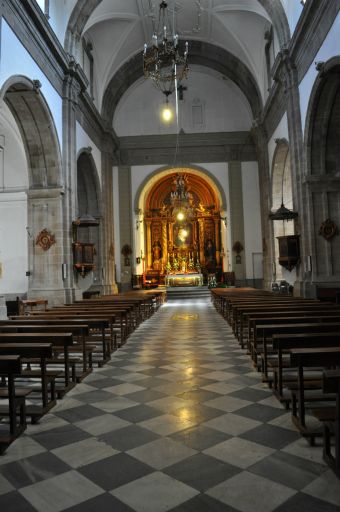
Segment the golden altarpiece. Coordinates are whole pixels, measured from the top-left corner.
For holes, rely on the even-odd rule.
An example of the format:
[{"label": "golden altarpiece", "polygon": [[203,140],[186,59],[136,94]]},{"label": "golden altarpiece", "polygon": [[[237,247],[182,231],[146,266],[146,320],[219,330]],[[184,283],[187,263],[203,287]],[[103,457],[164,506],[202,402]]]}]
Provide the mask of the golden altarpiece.
[{"label": "golden altarpiece", "polygon": [[[150,276],[158,276],[160,281],[173,285],[193,285],[202,284],[202,275],[208,273],[219,271],[221,267],[221,224],[220,205],[215,193],[206,181],[196,174],[175,173],[167,176],[156,183],[147,196],[144,215],[145,227],[145,252],[146,274]],[[179,277],[175,283],[175,276]]]}]

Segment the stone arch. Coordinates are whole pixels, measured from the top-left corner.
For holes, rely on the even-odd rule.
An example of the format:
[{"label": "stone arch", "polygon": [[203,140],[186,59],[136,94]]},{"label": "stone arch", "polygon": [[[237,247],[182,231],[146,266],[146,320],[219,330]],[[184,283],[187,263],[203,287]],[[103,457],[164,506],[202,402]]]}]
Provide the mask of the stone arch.
[{"label": "stone arch", "polygon": [[61,159],[59,142],[53,118],[47,103],[44,97],[40,91],[41,83],[37,80],[31,80],[24,76],[17,75],[10,78],[5,82],[1,90],[0,97],[8,106],[19,128],[25,148],[29,173],[29,189],[57,188],[62,186],[61,169]]},{"label": "stone arch", "polygon": [[340,130],[340,56],[336,56],[325,62],[316,63],[318,72],[311,94],[306,117],[305,132],[306,179],[303,185],[303,191],[306,208],[306,215],[310,228],[306,236],[306,253],[310,254],[311,264],[307,278],[312,281],[315,295],[315,287],[331,287],[340,286],[340,269],[338,256],[340,249],[340,239],[338,235],[328,239],[322,236],[322,227],[328,218],[337,226],[340,227],[340,150],[339,146]]},{"label": "stone arch", "polygon": [[[258,118],[262,110],[262,101],[260,92],[256,82],[253,76],[246,66],[236,57],[228,51],[209,43],[205,43],[198,41],[189,41],[190,47],[190,63],[200,65],[211,68],[229,78],[239,87],[246,97],[252,110],[253,117]],[[135,82],[143,76],[143,70],[141,65],[143,53],[139,52],[121,67],[111,79],[107,87],[103,97],[102,110],[102,115],[110,127],[113,121],[114,112],[120,100],[129,87]]]},{"label": "stone arch", "polygon": [[340,176],[340,147],[339,143],[340,133],[340,125],[339,121],[340,111],[340,56],[331,59],[325,63],[319,63],[319,73],[315,81],[310,98],[307,112],[305,132],[306,134],[305,140],[307,163],[307,174],[316,175]]},{"label": "stone arch", "polygon": [[[287,209],[292,209],[293,197],[290,152],[289,142],[285,139],[278,139],[273,158],[271,177],[271,207],[272,211],[276,211],[283,204]],[[272,223],[273,247],[273,281],[279,281],[283,279],[292,282],[291,274],[286,271],[278,264],[279,250],[277,237],[281,236],[294,235],[294,221],[289,221],[273,220],[275,221],[268,221]]]},{"label": "stone arch", "polygon": [[[134,200],[134,211],[137,212],[142,209],[143,199],[156,181],[167,174],[173,174],[179,167],[163,166],[151,172],[143,181],[137,189]],[[227,203],[225,191],[219,182],[218,182],[213,174],[207,170],[199,166],[190,164],[191,165],[186,166],[186,170],[200,176],[206,180],[212,188],[219,199],[221,211],[227,211]]]},{"label": "stone arch", "polygon": [[[91,148],[83,148],[78,152],[77,163],[77,205],[78,217],[90,216],[100,221],[102,213],[101,202],[101,187],[95,162],[91,152]],[[101,244],[102,236],[101,232],[103,228],[101,222],[99,226],[82,227],[77,229],[77,241],[84,243],[95,243],[95,253],[94,260],[95,268],[93,272],[87,279],[78,281],[79,285],[83,290],[96,283],[99,284],[101,276],[100,276],[102,265],[102,249]]]},{"label": "stone arch", "polygon": [[89,214],[96,218],[100,218],[101,214],[100,189],[101,189],[98,174],[94,160],[90,150],[87,148],[81,149],[78,153],[77,162],[77,194],[78,216]]},{"label": "stone arch", "polygon": [[100,4],[102,0],[78,0],[71,14],[66,31],[64,45],[65,51],[72,55],[76,53],[77,49],[76,47],[81,38],[82,33],[85,26],[89,18],[98,5]]},{"label": "stone arch", "polygon": [[[28,171],[27,212],[27,232],[30,239],[28,246],[28,293],[29,298],[44,297],[48,299],[50,304],[65,303],[65,289],[61,270],[64,259],[64,214],[63,201],[64,193],[63,186],[61,156],[58,138],[53,118],[47,103],[40,91],[41,85],[38,80],[31,80],[24,76],[16,75],[8,79],[4,84],[0,93],[0,99],[6,103],[14,118],[20,132],[26,155]],[[49,242],[47,247],[40,243],[42,238],[48,238]]]}]

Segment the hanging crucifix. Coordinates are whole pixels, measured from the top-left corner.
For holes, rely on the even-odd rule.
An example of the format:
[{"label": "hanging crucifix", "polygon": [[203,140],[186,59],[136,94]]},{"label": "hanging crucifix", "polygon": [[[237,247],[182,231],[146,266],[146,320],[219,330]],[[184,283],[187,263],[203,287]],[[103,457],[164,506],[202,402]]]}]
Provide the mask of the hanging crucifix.
[{"label": "hanging crucifix", "polygon": [[183,85],[179,85],[181,86],[178,86],[177,90],[179,94],[179,100],[182,101],[184,100],[184,92],[187,91],[187,87],[184,87]]}]

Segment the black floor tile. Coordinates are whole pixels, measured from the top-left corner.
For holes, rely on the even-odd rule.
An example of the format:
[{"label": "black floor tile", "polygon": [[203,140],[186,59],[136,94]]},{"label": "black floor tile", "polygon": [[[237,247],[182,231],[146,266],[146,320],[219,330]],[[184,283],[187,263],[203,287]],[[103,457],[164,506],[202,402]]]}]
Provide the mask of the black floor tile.
[{"label": "black floor tile", "polygon": [[78,468],[78,472],[88,478],[102,488],[108,491],[112,490],[136,479],[143,477],[150,473],[154,472],[154,469],[140,462],[126,454],[121,453],[113,456],[80,468]]},{"label": "black floor tile", "polygon": [[166,468],[163,472],[184,483],[202,492],[206,491],[211,488],[239,473],[241,469],[226,463],[221,462],[216,459],[203,454],[197,454],[182,461],[170,467]]},{"label": "black floor tile", "polygon": [[89,438],[91,436],[82,430],[70,424],[47,431],[32,435],[33,439],[49,450],[80,441]]},{"label": "black floor tile", "polygon": [[279,450],[290,444],[300,438],[300,433],[290,430],[267,424],[263,424],[239,436],[240,437],[275,449]]},{"label": "black floor tile", "polygon": [[272,420],[284,414],[286,412],[283,410],[261,404],[256,403],[242,408],[237,411],[238,415],[246,417],[263,422],[267,422]]},{"label": "black floor tile", "polygon": [[200,425],[179,432],[174,434],[170,436],[173,440],[180,442],[189,447],[196,450],[202,451],[215,445],[225,441],[231,438],[231,436],[227,434],[209,428],[202,425]]},{"label": "black floor tile", "polygon": [[70,471],[70,467],[53,454],[48,452],[43,453],[24,459],[0,466],[0,473],[17,489],[24,487],[65,472]]},{"label": "black floor tile", "polygon": [[135,511],[110,494],[106,493],[87,501],[83,502],[80,504],[64,510],[66,512],[135,512]]},{"label": "black floor tile", "polygon": [[[147,389],[145,390],[139,391],[132,393],[129,394],[128,397],[130,400],[141,403],[145,403],[160,399],[168,396],[164,393],[162,393],[153,389]],[[140,382],[136,383],[141,386],[143,386]]]},{"label": "black floor tile", "polygon": [[248,470],[253,473],[264,477],[297,490],[301,490],[328,469],[328,467],[317,463],[307,459],[303,459],[287,453],[279,451],[276,452],[250,467]]},{"label": "black floor tile", "polygon": [[145,404],[143,404],[115,412],[115,416],[117,416],[123,419],[132,423],[137,423],[159,416],[164,413],[158,409],[156,409]]},{"label": "black floor tile", "polygon": [[0,507],[1,511],[6,512],[37,512],[35,508],[22,496],[17,492],[13,492],[15,491],[0,496]]},{"label": "black floor tile", "polygon": [[97,408],[90,405],[84,405],[80,406],[60,411],[60,412],[56,411],[54,414],[57,416],[62,418],[69,422],[74,423],[80,421],[85,420],[99,416],[100,416],[104,413]]},{"label": "black floor tile", "polygon": [[121,451],[127,451],[137,447],[155,440],[161,437],[152,432],[137,425],[132,425],[122,429],[116,430],[112,432],[98,436],[99,440],[103,441],[111,446],[115,449]]},{"label": "black floor tile", "polygon": [[305,494],[303,493],[298,493],[292,497],[283,504],[274,510],[277,512],[335,512],[339,512],[340,508],[339,507]]},{"label": "black floor tile", "polygon": [[[231,393],[229,393],[229,396],[246,400],[256,402],[263,400],[273,395],[267,391],[264,391],[256,389],[248,388],[244,388]],[[233,372],[233,368],[231,371]]]},{"label": "black floor tile", "polygon": [[194,498],[182,504],[175,508],[171,509],[171,512],[241,512],[231,507],[218,501],[214,499],[209,496],[204,494],[200,494]]}]

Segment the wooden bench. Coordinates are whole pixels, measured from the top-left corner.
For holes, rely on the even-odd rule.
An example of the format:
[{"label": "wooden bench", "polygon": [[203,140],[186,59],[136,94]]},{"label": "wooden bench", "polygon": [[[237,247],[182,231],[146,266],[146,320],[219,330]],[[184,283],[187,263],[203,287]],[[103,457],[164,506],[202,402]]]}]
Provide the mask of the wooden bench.
[{"label": "wooden bench", "polygon": [[55,372],[49,373],[46,367],[46,360],[52,357],[53,353],[53,349],[52,344],[44,343],[0,343],[0,356],[12,355],[16,355],[26,360],[39,360],[40,372],[36,375],[40,382],[40,388],[32,387],[28,376],[26,376],[26,370],[21,370],[20,379],[25,379],[24,387],[33,391],[29,400],[34,401],[34,392],[38,392],[38,404],[34,404],[26,406],[26,415],[31,417],[32,424],[36,422],[56,404],[55,385]]},{"label": "wooden bench", "polygon": [[[28,317],[16,316],[10,317],[10,320],[19,321],[17,320],[25,321],[27,320],[35,322],[39,321],[43,322],[58,323],[75,323],[88,325],[90,332],[90,337],[87,341],[91,344],[96,343],[96,348],[93,352],[93,356],[99,356],[94,361],[100,366],[101,366],[110,360],[112,350],[116,343],[114,335],[112,331],[112,325],[115,321],[115,315],[105,314],[100,315],[96,313],[92,314],[87,312],[86,317],[83,311],[78,313],[70,311],[67,313],[54,313],[30,316]],[[100,339],[97,341],[95,337],[95,332],[99,332]],[[108,331],[108,337],[106,334]]]},{"label": "wooden bench", "polygon": [[340,322],[321,323],[317,322],[312,322],[306,323],[306,317],[305,322],[301,323],[258,325],[256,328],[256,339],[261,339],[262,343],[259,347],[256,343],[256,350],[262,349],[260,353],[262,378],[263,382],[270,382],[268,374],[268,345],[271,350],[271,367],[278,360],[272,357],[278,354],[272,344],[273,339],[278,339],[283,340],[285,335],[289,335],[293,337],[297,335],[332,333],[340,332]]},{"label": "wooden bench", "polygon": [[[60,377],[59,376],[63,378],[63,383],[59,383],[56,388],[57,396],[60,398],[67,392],[75,386],[75,382],[70,379],[69,347],[73,345],[73,337],[71,333],[41,332],[12,332],[6,333],[0,332],[0,348],[3,343],[48,343],[52,344],[53,350],[61,347],[63,351],[63,359],[60,360],[55,357],[53,352],[51,357],[46,360],[47,365],[52,363],[55,366],[63,365],[63,373],[59,370],[49,370],[49,376],[55,374],[55,378]],[[24,373],[26,377],[39,377],[39,372],[35,370],[28,370]]]},{"label": "wooden bench", "polygon": [[[308,369],[321,367],[325,369],[340,365],[340,346],[324,346],[325,347],[306,348],[294,349],[290,350],[290,363],[292,367],[297,367],[298,373],[298,380],[296,388],[292,389],[292,419],[294,423],[300,431],[303,436],[310,438],[310,442],[313,443],[315,436],[320,435],[320,432],[307,428],[305,419],[306,403],[304,380],[304,371]],[[321,402],[322,397],[320,392],[319,398]],[[325,341],[324,345],[328,345],[330,343]]]},{"label": "wooden bench", "polygon": [[9,404],[0,408],[0,419],[5,416],[9,418],[9,429],[2,421],[0,424],[0,454],[4,453],[6,449],[26,428],[26,419],[25,400],[31,391],[26,389],[18,389],[15,385],[15,376],[21,375],[21,363],[19,355],[2,355],[0,358],[0,376],[6,380],[6,387],[0,387],[0,399],[5,400]]},{"label": "wooden bench", "polygon": [[[336,370],[323,371],[323,389],[324,393],[336,393],[336,402],[335,407],[327,410],[326,413],[321,409],[313,410],[313,412],[317,418],[321,420],[323,424],[323,435],[324,439],[323,450],[323,458],[340,479],[340,369]],[[332,453],[331,438],[334,433],[335,441],[334,454]]]},{"label": "wooden bench", "polygon": [[[36,332],[45,333],[66,333],[64,332],[72,333],[74,340],[74,344],[68,347],[69,357],[70,363],[75,370],[75,380],[80,383],[88,374],[92,372],[92,354],[95,348],[94,345],[86,344],[86,339],[90,334],[88,325],[79,323],[76,321],[69,322],[54,320],[55,321],[43,320],[34,320],[29,319],[25,320],[16,320],[0,321],[0,332],[4,333],[15,332],[21,333],[22,332],[32,333]],[[81,359],[73,356],[78,354],[81,354]],[[81,365],[81,369],[78,371],[78,361]]]},{"label": "wooden bench", "polygon": [[[275,314],[265,313],[255,314],[248,317],[248,328],[249,336],[247,345],[250,355],[256,365],[257,353],[262,350],[261,346],[263,339],[263,335],[270,336],[270,330],[275,328],[276,325],[281,326],[293,324],[298,325],[307,323],[320,324],[335,323],[340,322],[340,313],[336,315],[331,314],[329,315],[325,312],[319,312],[318,314],[306,312],[298,312],[294,313],[288,313],[287,315],[283,313],[278,317],[276,312]],[[266,329],[268,325],[269,332],[265,333],[261,333],[261,328]],[[274,330],[271,334],[275,334]]]}]

